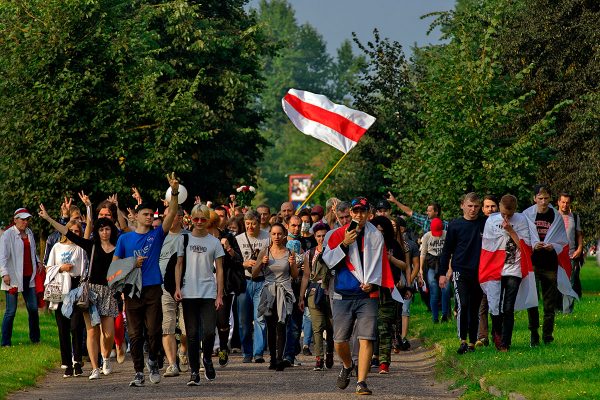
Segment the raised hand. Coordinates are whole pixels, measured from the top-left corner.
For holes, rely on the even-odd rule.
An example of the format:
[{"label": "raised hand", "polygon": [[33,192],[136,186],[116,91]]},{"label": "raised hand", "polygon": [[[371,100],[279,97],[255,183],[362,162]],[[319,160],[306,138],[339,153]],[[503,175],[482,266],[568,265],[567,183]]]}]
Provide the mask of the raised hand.
[{"label": "raised hand", "polygon": [[132,189],[132,197],[136,200],[138,205],[141,204],[142,204],[142,198],[138,190],[135,186],[132,186],[131,191]]},{"label": "raised hand", "polygon": [[118,195],[115,193],[107,198],[107,202],[108,201],[118,207]]},{"label": "raised hand", "polygon": [[61,216],[66,217],[70,216],[69,215],[69,211],[72,203],[72,199],[69,197],[65,197],[63,202],[60,207],[61,209]]},{"label": "raised hand", "polygon": [[171,174],[167,174],[167,178],[170,186],[171,188],[171,192],[175,194],[178,194],[179,190],[179,181],[174,172],[169,173]]},{"label": "raised hand", "polygon": [[194,206],[195,205],[201,204],[201,197],[199,196],[195,196]]},{"label": "raised hand", "polygon": [[92,205],[91,200],[90,202],[89,196],[85,194],[83,190],[78,193],[78,194],[81,200],[86,207],[91,207]]},{"label": "raised hand", "polygon": [[38,214],[41,218],[46,220],[49,219],[49,215],[46,210],[44,205],[40,203],[39,208],[40,208],[40,212],[39,210]]}]

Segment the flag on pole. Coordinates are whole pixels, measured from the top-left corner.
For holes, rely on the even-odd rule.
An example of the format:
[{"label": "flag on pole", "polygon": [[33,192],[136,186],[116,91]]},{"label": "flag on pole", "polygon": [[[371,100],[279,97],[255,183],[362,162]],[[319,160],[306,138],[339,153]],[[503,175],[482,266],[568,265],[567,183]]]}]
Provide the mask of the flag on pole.
[{"label": "flag on pole", "polygon": [[314,137],[336,148],[344,153],[348,153],[358,142],[364,134],[375,121],[374,117],[366,113],[333,103],[325,96],[291,88],[282,100],[283,110],[297,128],[303,133]]}]

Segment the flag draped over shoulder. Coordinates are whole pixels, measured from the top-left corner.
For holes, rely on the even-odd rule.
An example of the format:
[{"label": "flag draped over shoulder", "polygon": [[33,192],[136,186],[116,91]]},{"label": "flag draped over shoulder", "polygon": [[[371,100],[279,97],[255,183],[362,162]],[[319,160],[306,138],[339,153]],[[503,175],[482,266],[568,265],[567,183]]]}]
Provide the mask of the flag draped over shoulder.
[{"label": "flag draped over shoulder", "polygon": [[348,153],[357,143],[371,125],[375,122],[375,118],[368,114],[332,102],[325,96],[291,88],[282,100],[283,109],[294,125],[303,133],[314,137],[336,148],[344,153]]},{"label": "flag draped over shoulder", "polygon": [[499,316],[500,308],[501,276],[506,275],[521,276],[522,278],[515,303],[515,311],[538,306],[538,299],[535,278],[531,261],[532,248],[538,242],[536,229],[532,222],[520,213],[515,213],[509,221],[519,238],[519,246],[516,246],[504,228],[502,228],[503,219],[500,213],[495,213],[490,216],[486,222],[482,239],[482,246],[479,269],[479,282],[488,299],[490,314]]},{"label": "flag draped over shoulder", "polygon": [[[567,295],[578,299],[579,297],[572,288],[570,280],[572,269],[569,254],[569,244],[563,219],[558,212],[550,205],[550,210],[547,212],[554,212],[555,216],[554,220],[549,229],[543,242],[552,245],[558,257],[557,285],[559,290],[563,295]],[[534,205],[523,211],[523,213],[533,224],[535,222],[538,206]],[[539,242],[539,237],[536,230],[535,237]]]},{"label": "flag draped over shoulder", "polygon": [[360,283],[365,283],[374,284],[391,289],[395,287],[393,278],[382,234],[371,223],[367,222],[364,227],[365,233],[363,247],[363,255],[364,263],[361,263],[357,242],[352,243],[349,248],[348,255],[339,247],[344,238],[348,224],[335,230],[328,238],[323,254],[323,261],[331,268],[335,267],[340,261],[345,260],[346,265],[349,270]]}]

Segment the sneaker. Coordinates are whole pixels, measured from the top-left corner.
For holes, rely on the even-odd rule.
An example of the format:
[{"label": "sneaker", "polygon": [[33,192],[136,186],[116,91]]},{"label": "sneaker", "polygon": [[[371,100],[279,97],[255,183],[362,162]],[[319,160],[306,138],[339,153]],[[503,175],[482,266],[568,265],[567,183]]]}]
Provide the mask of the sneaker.
[{"label": "sneaker", "polygon": [[145,382],[144,376],[143,372],[137,372],[135,375],[134,380],[131,381],[129,385],[131,387],[143,387]]},{"label": "sneaker", "polygon": [[346,389],[350,382],[350,378],[352,374],[354,367],[354,362],[349,368],[345,368],[342,364],[342,368],[338,376],[337,380],[337,384],[338,388],[342,389]]},{"label": "sneaker", "polygon": [[295,357],[292,363],[292,366],[295,367],[302,366],[302,364],[299,359]]},{"label": "sneaker", "polygon": [[461,342],[461,343],[457,351],[458,354],[463,354],[467,353],[468,349],[468,346],[466,342]]},{"label": "sneaker", "polygon": [[112,349],[110,354],[109,357],[110,358],[114,358],[116,357],[116,353],[115,349]]},{"label": "sneaker", "polygon": [[126,352],[125,343],[124,341],[119,348],[118,346],[116,352],[116,357],[117,363],[122,364],[123,362],[124,364]]},{"label": "sneaker", "polygon": [[91,380],[101,379],[100,378],[100,369],[98,368],[96,368],[91,371],[91,372],[88,379]]},{"label": "sneaker", "polygon": [[273,359],[271,359],[269,365],[268,369],[271,370],[276,370],[278,365],[277,361]]},{"label": "sneaker", "polygon": [[379,374],[389,374],[389,363],[385,362],[381,362],[379,368]]},{"label": "sneaker", "polygon": [[110,358],[106,358],[108,359],[103,359],[102,372],[105,375],[109,375],[112,371],[111,363]]},{"label": "sneaker", "polygon": [[486,337],[482,338],[480,340],[485,347],[488,347],[490,343],[489,339]]},{"label": "sneaker", "polygon": [[186,385],[189,386],[200,386],[200,376],[198,372],[192,372],[189,380]]},{"label": "sneaker", "polygon": [[218,361],[220,366],[223,367],[227,366],[228,364],[229,356],[228,358],[228,353],[229,353],[227,349],[220,349],[218,353]]},{"label": "sneaker", "polygon": [[530,343],[530,347],[535,347],[539,346],[540,342],[540,338],[538,332],[536,331],[532,331],[531,334]]},{"label": "sneaker", "polygon": [[371,368],[376,367],[374,368],[378,368],[380,364],[378,358],[373,357],[371,361]]},{"label": "sneaker", "polygon": [[302,354],[305,356],[312,356],[312,352],[310,350],[309,346],[305,345],[304,345],[302,350]]},{"label": "sneaker", "polygon": [[67,366],[65,369],[63,374],[63,378],[73,377],[73,367],[71,366]]},{"label": "sneaker", "polygon": [[406,351],[408,351],[409,350],[411,346],[410,343],[406,337],[402,339],[401,346],[401,350]]},{"label": "sneaker", "polygon": [[207,360],[203,359],[203,364],[205,369],[204,374],[207,380],[212,381],[216,378],[216,372],[213,364],[212,361]]},{"label": "sneaker", "polygon": [[183,353],[178,353],[179,363],[179,370],[182,372],[187,372],[189,369],[189,363],[188,359],[187,354]]},{"label": "sneaker", "polygon": [[278,363],[278,368],[281,364],[281,366],[283,368],[288,368],[293,366],[293,362],[287,359],[283,359],[282,361]]},{"label": "sneaker", "polygon": [[151,383],[158,384],[161,380],[161,376],[159,371],[158,362],[159,361],[156,361],[148,360],[149,378]]},{"label": "sneaker", "polygon": [[180,375],[180,372],[178,367],[176,366],[178,365],[169,365],[166,369],[163,375],[165,377],[175,377]]},{"label": "sneaker", "polygon": [[255,363],[264,363],[265,361],[263,357],[261,356],[257,357],[254,360]]},{"label": "sneaker", "polygon": [[252,361],[252,356],[244,356],[242,362],[243,363],[251,363]]},{"label": "sneaker", "polygon": [[318,357],[316,357],[316,361],[315,366],[313,369],[313,371],[323,371],[324,369],[324,361],[322,358]]},{"label": "sneaker", "polygon": [[474,352],[476,351],[475,346],[474,344],[469,344],[468,347],[468,352]]},{"label": "sneaker", "polygon": [[327,369],[331,369],[333,367],[334,363],[334,357],[333,353],[327,353],[325,357],[325,366]]},{"label": "sneaker", "polygon": [[368,388],[366,382],[362,381],[363,382],[357,382],[356,391],[354,392],[358,395],[372,395],[372,391]]},{"label": "sneaker", "polygon": [[81,376],[83,375],[82,364],[77,362],[75,364],[74,362],[73,375],[77,377],[77,376]]},{"label": "sneaker", "polygon": [[482,339],[478,339],[475,344],[476,347],[483,347],[483,343]]}]

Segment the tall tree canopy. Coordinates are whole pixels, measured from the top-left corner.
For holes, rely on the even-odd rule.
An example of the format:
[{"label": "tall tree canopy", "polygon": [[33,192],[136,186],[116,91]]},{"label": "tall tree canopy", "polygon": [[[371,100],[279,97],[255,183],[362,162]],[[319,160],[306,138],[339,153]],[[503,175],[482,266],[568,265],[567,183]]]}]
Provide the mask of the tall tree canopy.
[{"label": "tall tree canopy", "polygon": [[0,212],[7,216],[18,205],[34,206],[41,199],[59,199],[65,190],[85,189],[93,195],[128,191],[131,185],[137,185],[149,198],[162,196],[166,187],[164,173],[175,169],[180,174],[191,193],[217,197],[228,194],[238,178],[252,178],[264,141],[257,131],[262,115],[255,102],[262,87],[261,60],[270,50],[257,23],[243,8],[244,0],[195,1],[97,0],[73,1],[34,0],[26,2],[0,2],[0,140],[5,144],[0,162]]}]

